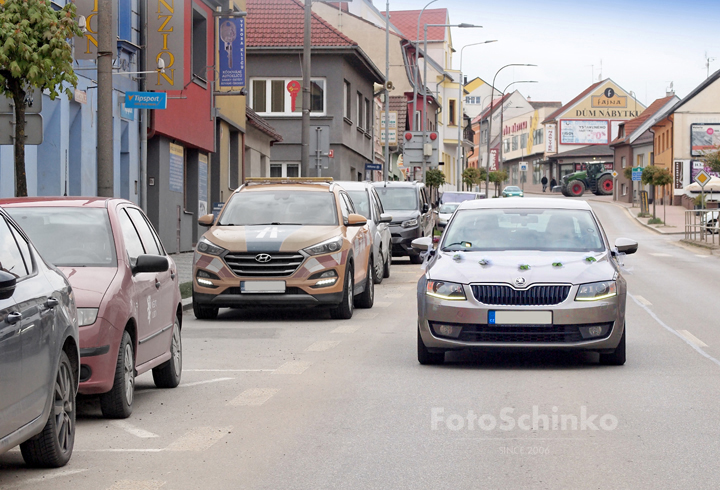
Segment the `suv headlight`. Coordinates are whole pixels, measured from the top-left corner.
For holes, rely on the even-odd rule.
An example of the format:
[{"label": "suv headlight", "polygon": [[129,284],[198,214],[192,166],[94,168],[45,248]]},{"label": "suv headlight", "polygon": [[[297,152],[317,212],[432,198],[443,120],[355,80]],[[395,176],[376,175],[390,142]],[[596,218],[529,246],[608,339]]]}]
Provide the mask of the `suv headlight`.
[{"label": "suv headlight", "polygon": [[303,249],[304,252],[310,255],[318,255],[337,252],[341,249],[343,244],[343,240],[342,236],[338,236],[312,246]]},{"label": "suv headlight", "polygon": [[223,248],[214,244],[205,238],[203,236],[198,242],[196,248],[200,252],[209,255],[213,255],[218,256],[227,251]]},{"label": "suv headlight", "polygon": [[589,283],[580,285],[575,300],[578,301],[593,301],[605,299],[616,296],[617,294],[617,287],[615,281],[602,281],[604,282]]},{"label": "suv headlight", "polygon": [[78,326],[80,327],[87,326],[91,325],[96,322],[98,313],[98,308],[77,308]]},{"label": "suv headlight", "polygon": [[426,295],[437,298],[447,300],[466,300],[465,292],[462,284],[452,282],[428,280],[426,287]]},{"label": "suv headlight", "polygon": [[401,227],[405,228],[409,228],[414,227],[418,225],[418,220],[416,219],[412,219],[404,221],[401,223]]}]

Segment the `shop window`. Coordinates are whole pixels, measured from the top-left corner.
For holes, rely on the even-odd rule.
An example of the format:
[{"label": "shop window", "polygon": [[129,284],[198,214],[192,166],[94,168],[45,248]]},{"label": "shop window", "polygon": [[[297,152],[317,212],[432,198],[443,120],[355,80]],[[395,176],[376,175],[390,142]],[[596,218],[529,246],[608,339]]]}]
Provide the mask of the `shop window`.
[{"label": "shop window", "polygon": [[517,151],[518,149],[518,138],[517,136],[513,136],[512,139],[512,151]]},{"label": "shop window", "polygon": [[[303,80],[276,78],[274,79],[253,79],[250,84],[251,90],[250,99],[252,103],[252,109],[256,112],[263,115],[302,115],[302,94],[301,90],[290,92],[287,87],[292,83],[301,86]],[[325,85],[325,79],[319,78],[311,80],[311,113],[321,115],[325,113],[326,102]]]},{"label": "shop window", "polygon": [[525,133],[521,135],[521,149],[526,149],[527,147],[529,135],[528,133]]}]

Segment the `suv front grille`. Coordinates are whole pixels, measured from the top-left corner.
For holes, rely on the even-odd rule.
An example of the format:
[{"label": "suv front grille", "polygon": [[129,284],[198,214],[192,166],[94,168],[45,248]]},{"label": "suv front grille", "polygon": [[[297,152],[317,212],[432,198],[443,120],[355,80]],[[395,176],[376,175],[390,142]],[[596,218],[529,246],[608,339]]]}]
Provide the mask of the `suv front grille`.
[{"label": "suv front grille", "polygon": [[[298,253],[231,253],[225,255],[224,260],[228,267],[237,275],[243,277],[286,277],[292,275],[304,261],[305,257]],[[270,255],[270,260],[266,262],[260,262],[255,258],[261,255]]]},{"label": "suv front grille", "polygon": [[569,343],[583,341],[577,325],[504,325],[500,326],[494,325],[469,325],[464,327],[459,337],[460,341],[503,343]]},{"label": "suv front grille", "polygon": [[480,302],[489,305],[526,306],[532,306],[555,305],[559,304],[566,300],[571,289],[571,285],[536,285],[523,290],[517,290],[507,285],[472,285],[471,287],[475,298]]}]

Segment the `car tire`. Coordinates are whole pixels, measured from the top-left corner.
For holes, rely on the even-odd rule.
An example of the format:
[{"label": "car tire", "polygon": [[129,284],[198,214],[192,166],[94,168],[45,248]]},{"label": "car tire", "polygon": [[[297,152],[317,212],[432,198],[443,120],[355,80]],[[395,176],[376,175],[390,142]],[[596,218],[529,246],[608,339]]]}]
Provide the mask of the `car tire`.
[{"label": "car tire", "polygon": [[423,257],[419,254],[415,255],[410,255],[410,262],[413,264],[422,264],[423,260]]},{"label": "car tire", "polygon": [[374,259],[371,255],[369,262],[367,272],[365,288],[363,292],[355,298],[355,306],[358,308],[363,308],[365,309],[372,308],[374,301],[374,282],[372,272],[374,268],[371,264],[374,264]]},{"label": "car tire", "polygon": [[193,297],[193,311],[196,318],[200,320],[214,320],[218,317],[219,308],[210,306],[204,306],[197,303]]},{"label": "car tire", "polygon": [[116,367],[113,385],[110,391],[101,395],[100,400],[101,409],[103,416],[107,418],[120,419],[126,418],[130,416],[132,412],[132,405],[134,397],[135,373],[134,358],[135,360],[132,340],[128,332],[124,331],[122,337],[118,354]]},{"label": "car tire", "polygon": [[373,265],[374,263],[374,280],[375,284],[381,284],[384,278],[384,263],[382,260],[383,254],[380,248],[379,260],[374,260]]},{"label": "car tire", "polygon": [[444,363],[445,356],[445,352],[437,353],[433,353],[429,352],[424,343],[421,336],[419,328],[418,327],[417,336],[417,352],[418,362],[422,365],[436,365]]},{"label": "car tire", "polygon": [[354,278],[352,270],[352,263],[348,263],[346,266],[345,282],[343,290],[343,297],[341,302],[337,307],[330,309],[330,314],[333,319],[351,319],[354,311]]},{"label": "car tire", "polygon": [[59,364],[53,390],[53,400],[50,414],[42,432],[29,440],[21,443],[20,448],[23,459],[30,466],[36,467],[55,468],[64,466],[69,460],[72,454],[74,443],[76,423],[76,387],[75,372],[69,359],[65,352],[61,352]]},{"label": "car tire", "polygon": [[617,366],[624,365],[626,361],[626,333],[624,327],[622,336],[620,342],[614,352],[609,354],[600,354],[600,364],[605,365],[615,365]]},{"label": "car tire", "polygon": [[610,175],[604,175],[598,180],[597,185],[597,195],[613,195],[613,177]]},{"label": "car tire", "polygon": [[390,276],[390,270],[392,259],[392,249],[388,249],[387,256],[384,264],[383,273],[383,277],[385,278],[389,278]]},{"label": "car tire", "polygon": [[568,191],[571,197],[581,197],[584,193],[586,189],[585,185],[582,181],[576,180],[568,183]]},{"label": "car tire", "polygon": [[152,369],[152,374],[154,382],[157,388],[175,388],[180,384],[182,371],[182,344],[180,323],[177,317],[173,329],[173,333],[170,350],[171,356],[170,360]]}]

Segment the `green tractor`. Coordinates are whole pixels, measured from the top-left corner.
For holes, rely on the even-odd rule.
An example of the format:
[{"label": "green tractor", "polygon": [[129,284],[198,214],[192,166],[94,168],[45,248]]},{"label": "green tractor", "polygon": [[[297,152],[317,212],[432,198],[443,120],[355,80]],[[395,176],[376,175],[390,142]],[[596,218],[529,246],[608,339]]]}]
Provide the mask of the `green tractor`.
[{"label": "green tractor", "polygon": [[603,162],[586,163],[586,170],[580,171],[561,177],[561,190],[562,194],[568,197],[581,197],[587,189],[597,195],[611,195],[613,192],[614,180],[611,171],[607,170]]}]

